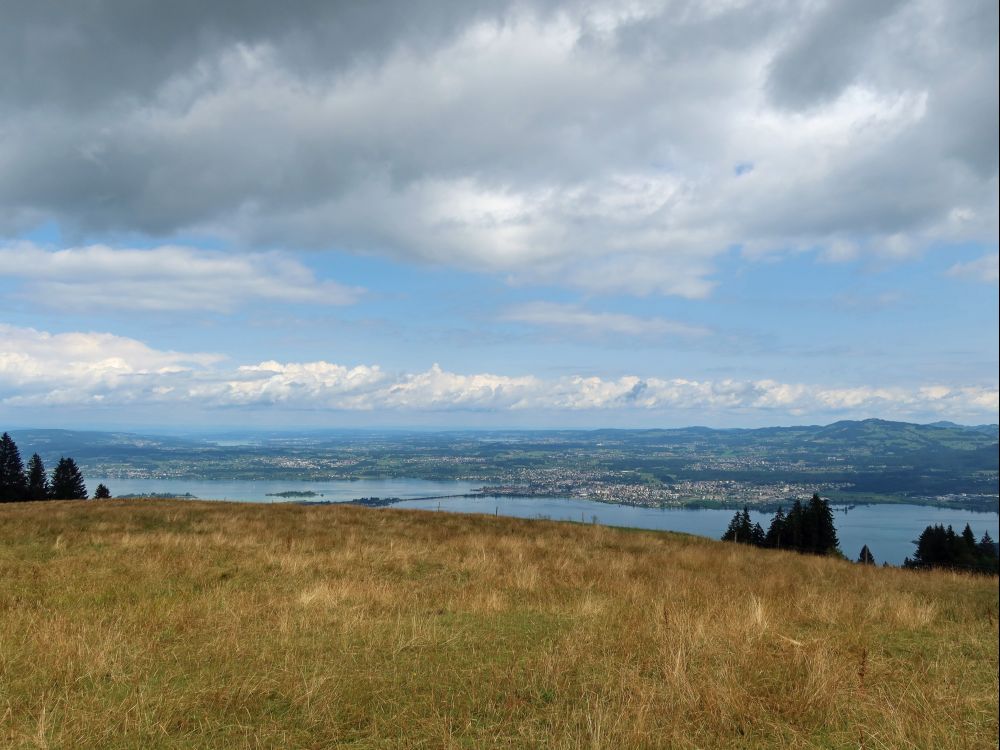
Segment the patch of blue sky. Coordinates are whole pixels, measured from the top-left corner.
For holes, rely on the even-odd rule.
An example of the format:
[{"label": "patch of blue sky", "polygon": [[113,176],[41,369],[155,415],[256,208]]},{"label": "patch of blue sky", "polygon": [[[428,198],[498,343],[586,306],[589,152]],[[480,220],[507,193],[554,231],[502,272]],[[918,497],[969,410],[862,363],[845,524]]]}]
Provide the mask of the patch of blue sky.
[{"label": "patch of blue sky", "polygon": [[[333,251],[287,253],[314,272],[319,281],[330,280],[367,290],[355,305],[335,306],[255,300],[227,312],[183,311],[122,311],[98,306],[68,311],[31,299],[22,280],[0,277],[0,298],[5,322],[49,331],[104,330],[138,339],[157,349],[220,352],[236,363],[324,360],[348,365],[377,364],[387,370],[419,372],[436,362],[449,371],[541,375],[579,374],[612,377],[628,374],[669,378],[779,378],[787,382],[900,385],[946,379],[976,383],[995,378],[997,342],[996,287],[947,275],[951,265],[980,257],[990,249],[970,243],[933,249],[915,258],[876,264],[869,261],[827,262],[816,251],[787,254],[764,260],[748,259],[735,250],[716,258],[715,290],[703,300],[668,296],[590,295],[555,285],[512,284],[502,275]],[[708,331],[694,336],[619,331],[607,333],[513,321],[507,311],[538,302],[563,305],[595,314],[627,315],[642,320],[658,319]],[[51,221],[21,236],[33,242],[57,247],[64,233]],[[194,237],[172,238],[169,243],[224,250],[225,244]],[[165,241],[141,237],[127,247],[156,247]],[[118,245],[120,236],[98,236],[86,240]]]}]

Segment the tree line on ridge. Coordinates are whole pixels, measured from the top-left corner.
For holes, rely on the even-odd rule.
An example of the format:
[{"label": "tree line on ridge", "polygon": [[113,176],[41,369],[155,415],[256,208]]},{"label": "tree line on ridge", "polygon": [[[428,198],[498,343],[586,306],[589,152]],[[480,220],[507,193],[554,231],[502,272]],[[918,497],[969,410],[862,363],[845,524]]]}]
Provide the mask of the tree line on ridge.
[{"label": "tree line on ridge", "polygon": [[[10,502],[58,499],[88,499],[88,494],[84,479],[74,459],[62,456],[51,474],[47,473],[41,457],[36,453],[31,456],[26,467],[22,460],[18,447],[8,433],[4,432],[0,440],[0,502]],[[110,492],[104,484],[99,484],[94,493],[94,499],[110,498]]]}]

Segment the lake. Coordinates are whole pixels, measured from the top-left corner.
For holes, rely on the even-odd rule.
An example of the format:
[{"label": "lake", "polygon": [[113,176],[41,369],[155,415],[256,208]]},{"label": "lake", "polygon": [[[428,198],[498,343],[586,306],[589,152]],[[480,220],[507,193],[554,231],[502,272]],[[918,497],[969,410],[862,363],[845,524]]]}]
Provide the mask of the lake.
[{"label": "lake", "polygon": [[270,480],[264,481],[233,480],[139,479],[92,479],[87,477],[87,486],[91,493],[100,481],[107,485],[114,496],[130,494],[171,494],[182,495],[189,493],[201,499],[226,500],[252,502],[284,502],[297,499],[278,497],[274,494],[291,491],[317,493],[316,497],[303,498],[312,501],[344,502],[363,497],[376,497],[421,498],[470,493],[483,484],[448,480],[442,481],[403,479],[304,481]]},{"label": "lake", "polygon": [[[601,503],[575,498],[503,497],[446,497],[470,493],[481,484],[467,482],[402,479],[363,480],[333,480],[324,482],[191,480],[169,479],[87,479],[91,490],[101,481],[108,485],[114,495],[149,493],[189,493],[203,499],[234,500],[253,502],[287,502],[285,498],[269,496],[279,492],[310,491],[318,494],[310,500],[341,502],[363,497],[397,497],[402,499],[392,507],[454,512],[483,513],[528,518],[542,517],[559,520],[682,532],[715,538],[720,537],[733,515],[733,510],[671,508],[661,509]],[[863,545],[867,544],[878,561],[898,565],[916,549],[912,542],[928,524],[952,525],[959,532],[968,522],[978,538],[987,530],[995,541],[1000,537],[1000,514],[901,504],[897,505],[858,505],[847,512],[837,511],[834,516],[842,551],[854,560]],[[751,511],[752,519],[767,528],[771,515]]]}]

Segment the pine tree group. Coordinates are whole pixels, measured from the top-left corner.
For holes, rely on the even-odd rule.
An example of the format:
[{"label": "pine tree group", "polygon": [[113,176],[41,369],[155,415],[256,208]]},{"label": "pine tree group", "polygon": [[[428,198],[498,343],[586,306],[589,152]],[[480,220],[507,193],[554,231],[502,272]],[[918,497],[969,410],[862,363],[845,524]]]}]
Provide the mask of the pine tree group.
[{"label": "pine tree group", "polygon": [[723,541],[729,541],[757,546],[762,546],[766,535],[759,523],[751,523],[748,507],[744,506],[743,510],[735,514],[722,538]]},{"label": "pine tree group", "polygon": [[785,549],[820,555],[841,554],[832,512],[827,501],[821,498],[817,492],[805,506],[797,499],[787,516],[779,506],[765,533],[759,524],[752,524],[747,507],[736,513],[721,540],[777,549]]},{"label": "pine tree group", "polygon": [[[61,458],[51,477],[47,476],[43,461],[37,453],[33,454],[25,468],[14,440],[5,432],[0,438],[0,502],[12,502],[54,499],[87,499],[87,491],[83,477],[73,458]],[[95,497],[110,497],[110,491],[103,484],[98,487]]]},{"label": "pine tree group", "polygon": [[984,533],[978,542],[969,524],[967,524],[961,534],[956,534],[950,525],[946,527],[939,525],[928,525],[915,542],[917,549],[913,559],[905,558],[904,567],[913,568],[945,568],[990,573],[998,573],[998,553],[997,546],[988,533]]}]

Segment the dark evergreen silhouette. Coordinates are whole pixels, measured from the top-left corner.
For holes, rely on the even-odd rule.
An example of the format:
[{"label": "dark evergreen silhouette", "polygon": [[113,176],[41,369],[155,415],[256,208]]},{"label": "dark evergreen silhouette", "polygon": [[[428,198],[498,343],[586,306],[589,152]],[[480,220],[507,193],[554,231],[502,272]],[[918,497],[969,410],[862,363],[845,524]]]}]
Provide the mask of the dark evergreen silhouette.
[{"label": "dark evergreen silhouette", "polygon": [[796,498],[786,518],[785,525],[785,532],[782,546],[787,549],[792,549],[801,552],[804,548],[804,519],[805,511],[800,501]]},{"label": "dark evergreen silhouette", "polygon": [[27,499],[28,485],[19,451],[15,443],[8,433],[4,432],[0,440],[0,502],[22,501]]},{"label": "dark evergreen silhouette", "polygon": [[[74,460],[67,457],[62,457],[54,471],[48,477],[41,457],[36,452],[30,457],[26,468],[22,462],[18,447],[8,433],[4,432],[0,438],[0,502],[54,499],[86,499],[88,495],[84,479]],[[106,486],[100,484],[94,497],[110,497],[110,492]]]},{"label": "dark evergreen silhouette", "polygon": [[52,473],[50,494],[53,499],[87,499],[88,495],[83,477],[73,459],[64,457],[59,460],[57,467]]},{"label": "dark evergreen silhouette", "polygon": [[827,501],[822,499],[817,492],[811,499],[806,509],[804,522],[807,547],[804,551],[808,551],[817,554],[827,554],[839,552],[839,542],[836,532],[832,512]]},{"label": "dark evergreen silhouette", "polygon": [[786,518],[781,506],[779,506],[770,524],[765,536],[764,547],[782,549],[786,534]]},{"label": "dark evergreen silhouette", "polygon": [[731,541],[735,542],[738,541],[739,533],[739,525],[740,515],[738,511],[731,520],[721,538],[722,541]]},{"label": "dark evergreen silhouette", "polygon": [[111,495],[110,491],[108,487],[102,483],[99,483],[94,493],[94,499],[110,499]]},{"label": "dark evergreen silhouette", "polygon": [[741,514],[738,510],[734,515],[721,538],[723,541],[740,542],[741,540]]},{"label": "dark evergreen silhouette", "polygon": [[49,498],[49,482],[43,462],[39,455],[35,452],[29,460],[27,466],[27,496],[29,500],[44,500]]},{"label": "dark evergreen silhouette", "polygon": [[969,524],[967,523],[961,535],[964,544],[967,549],[974,549],[976,545],[976,541],[975,536]]},{"label": "dark evergreen silhouette", "polygon": [[980,558],[987,561],[991,560],[996,561],[998,558],[998,551],[997,544],[993,541],[988,532],[985,532],[977,545],[977,551]]},{"label": "dark evergreen silhouette", "polygon": [[787,516],[779,506],[766,533],[759,523],[751,523],[748,507],[736,513],[722,536],[722,540],[778,549],[788,549],[800,552],[823,555],[832,554],[841,555],[832,512],[827,501],[815,494],[805,507],[799,500],[795,501]]},{"label": "dark evergreen silhouette", "polygon": [[875,566],[876,562],[874,557],[867,545],[864,545],[861,550],[858,558],[858,562],[863,564]]},{"label": "dark evergreen silhouette", "polygon": [[915,542],[917,549],[912,559],[908,557],[904,562],[904,568],[943,568],[996,574],[998,570],[997,548],[986,532],[978,543],[968,523],[961,534],[956,534],[952,527],[938,524],[926,527]]},{"label": "dark evergreen silhouette", "polygon": [[[731,541],[744,544],[756,544],[755,537],[755,530],[754,525],[751,521],[748,508],[746,505],[742,511],[737,511],[722,538],[725,541]],[[762,530],[759,535],[763,536]]]}]

